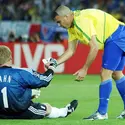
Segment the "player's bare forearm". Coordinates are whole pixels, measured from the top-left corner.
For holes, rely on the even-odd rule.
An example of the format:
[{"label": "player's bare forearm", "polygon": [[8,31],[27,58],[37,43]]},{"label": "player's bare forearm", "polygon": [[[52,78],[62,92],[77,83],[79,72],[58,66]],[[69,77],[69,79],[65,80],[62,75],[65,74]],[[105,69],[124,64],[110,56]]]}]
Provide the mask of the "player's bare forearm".
[{"label": "player's bare forearm", "polygon": [[86,60],[86,63],[84,64],[84,68],[89,68],[92,63],[95,59],[97,55],[98,51],[98,45],[96,44],[96,40],[95,36],[93,36],[89,44],[90,46],[90,50]]},{"label": "player's bare forearm", "polygon": [[73,54],[74,53],[68,50],[66,51],[65,52],[65,53],[60,56],[57,60],[57,64],[60,65],[61,64],[70,58]]},{"label": "player's bare forearm", "polygon": [[92,50],[91,49],[89,53],[85,64],[84,67],[89,68],[92,63],[95,59],[97,55],[98,51],[98,49],[94,48]]},{"label": "player's bare forearm", "polygon": [[74,53],[76,49],[77,45],[77,41],[75,40],[68,43],[68,48],[57,60],[58,65],[59,65],[69,59]]}]

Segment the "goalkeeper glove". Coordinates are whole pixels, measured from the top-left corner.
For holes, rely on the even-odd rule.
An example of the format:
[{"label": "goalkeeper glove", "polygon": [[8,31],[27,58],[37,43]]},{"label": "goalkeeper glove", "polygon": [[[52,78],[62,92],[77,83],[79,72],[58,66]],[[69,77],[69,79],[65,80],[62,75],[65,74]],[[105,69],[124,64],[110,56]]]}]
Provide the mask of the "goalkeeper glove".
[{"label": "goalkeeper glove", "polygon": [[47,58],[49,59],[44,59],[42,60],[46,67],[47,62],[48,64],[49,62],[49,66],[46,68],[50,69],[55,70],[56,67],[58,66],[57,61],[56,59],[52,58]]},{"label": "goalkeeper glove", "polygon": [[40,89],[32,89],[32,98],[38,98],[40,95],[40,91],[41,93]]}]

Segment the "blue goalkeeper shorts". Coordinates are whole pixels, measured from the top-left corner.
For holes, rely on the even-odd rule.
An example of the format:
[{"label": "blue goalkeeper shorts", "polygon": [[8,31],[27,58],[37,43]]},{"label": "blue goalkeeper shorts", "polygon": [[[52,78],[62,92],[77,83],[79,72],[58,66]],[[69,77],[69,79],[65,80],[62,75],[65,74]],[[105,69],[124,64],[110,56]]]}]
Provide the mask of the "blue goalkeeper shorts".
[{"label": "blue goalkeeper shorts", "polygon": [[106,69],[108,69],[114,71],[122,71],[124,69],[125,61],[125,26],[120,25],[116,31],[106,40],[104,47],[104,52],[102,62],[102,67]]}]

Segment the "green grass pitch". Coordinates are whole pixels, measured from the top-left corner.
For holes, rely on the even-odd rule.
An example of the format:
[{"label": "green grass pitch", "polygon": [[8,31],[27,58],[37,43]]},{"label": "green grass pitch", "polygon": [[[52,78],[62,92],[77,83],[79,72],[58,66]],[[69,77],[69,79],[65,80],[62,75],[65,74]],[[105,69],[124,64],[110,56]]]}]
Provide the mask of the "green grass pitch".
[{"label": "green grass pitch", "polygon": [[98,90],[100,82],[100,80],[99,76],[95,75],[88,75],[82,82],[78,82],[74,81],[75,77],[71,75],[55,75],[54,78],[49,86],[46,88],[41,89],[41,96],[37,99],[36,99],[33,101],[40,102],[47,102],[51,104],[53,106],[59,107],[63,107],[68,103],[74,99],[76,99],[80,102],[79,103],[78,107],[75,112],[68,117],[66,118],[51,119],[33,120],[0,120],[0,125],[121,125],[125,124],[125,120],[120,120],[116,119],[116,116],[120,114],[123,108],[123,103],[116,89],[115,83],[113,83],[113,89],[109,103],[109,110],[108,112],[109,118],[108,120],[98,121],[85,121],[81,119],[84,117],[86,117],[90,115],[95,112],[98,106]]}]

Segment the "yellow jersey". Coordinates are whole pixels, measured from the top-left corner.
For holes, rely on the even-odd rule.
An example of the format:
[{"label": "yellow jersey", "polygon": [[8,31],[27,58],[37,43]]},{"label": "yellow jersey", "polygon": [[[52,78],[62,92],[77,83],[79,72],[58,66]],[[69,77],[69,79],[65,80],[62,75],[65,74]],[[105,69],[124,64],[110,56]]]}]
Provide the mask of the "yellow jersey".
[{"label": "yellow jersey", "polygon": [[80,10],[74,11],[74,16],[73,25],[74,23],[73,27],[68,28],[68,41],[70,42],[74,40],[80,40],[80,42],[84,44],[88,44],[90,40],[93,35],[96,35],[96,39],[100,50],[104,48],[104,44],[107,38],[113,34],[116,30],[120,24],[123,25],[125,25],[125,24],[121,22],[116,19],[111,15],[103,11],[96,9],[86,9],[84,10]]}]

